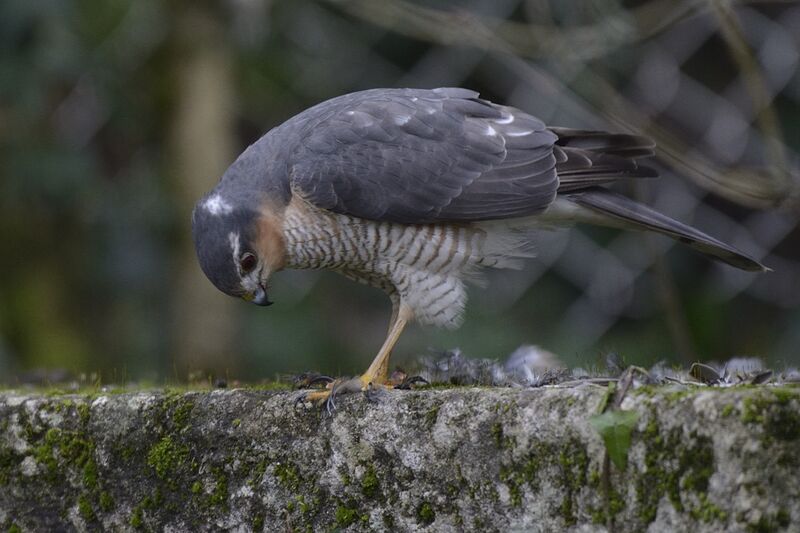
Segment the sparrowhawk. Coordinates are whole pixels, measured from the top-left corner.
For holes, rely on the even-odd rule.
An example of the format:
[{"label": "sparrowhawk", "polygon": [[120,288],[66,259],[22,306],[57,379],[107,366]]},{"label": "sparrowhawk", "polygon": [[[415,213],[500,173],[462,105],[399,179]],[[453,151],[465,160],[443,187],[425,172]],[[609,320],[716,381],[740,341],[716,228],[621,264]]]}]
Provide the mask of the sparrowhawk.
[{"label": "sparrowhawk", "polygon": [[[200,266],[214,285],[223,292],[262,305],[270,305],[266,287],[271,274],[283,269],[328,269],[385,291],[394,306],[387,338],[367,371],[338,390],[366,390],[386,384],[389,356],[404,327],[411,321],[452,328],[460,324],[467,298],[464,283],[483,268],[510,268],[529,254],[530,230],[542,227],[580,222],[662,233],[714,258],[746,271],[764,271],[763,265],[731,246],[604,187],[620,180],[656,177],[654,169],[639,164],[639,158],[654,155],[654,142],[642,136],[550,127],[523,111],[481,99],[475,91],[458,88],[433,89],[375,89],[344,95],[316,105],[268,132],[239,156],[214,189],[199,201],[192,216],[192,231]],[[309,399],[327,399],[329,390],[310,393]]]}]

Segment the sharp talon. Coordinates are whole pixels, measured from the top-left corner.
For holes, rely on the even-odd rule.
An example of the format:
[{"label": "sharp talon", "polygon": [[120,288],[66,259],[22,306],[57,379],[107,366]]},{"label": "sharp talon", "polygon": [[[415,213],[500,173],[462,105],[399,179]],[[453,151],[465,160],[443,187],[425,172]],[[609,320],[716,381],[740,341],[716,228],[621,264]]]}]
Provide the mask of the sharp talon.
[{"label": "sharp talon", "polygon": [[374,404],[379,403],[379,397],[377,391],[374,389],[369,389],[364,391],[364,395],[367,401]]},{"label": "sharp talon", "polygon": [[363,376],[352,378],[342,378],[330,381],[327,385],[327,389],[317,389],[301,393],[299,397],[295,399],[295,408],[299,403],[312,402],[317,402],[319,406],[324,408],[324,411],[327,416],[332,416],[337,408],[337,398],[341,395],[350,393],[363,392],[368,400],[373,403],[378,401],[378,395],[380,391],[386,388],[392,388],[392,385],[382,384],[373,380],[367,381]]},{"label": "sharp talon", "polygon": [[376,403],[375,390],[373,386],[372,382],[370,382],[363,391],[364,395],[368,402],[372,403]]},{"label": "sharp talon", "polygon": [[326,385],[333,382],[334,378],[324,375],[319,375],[313,379],[308,382],[308,385],[312,387],[315,385],[323,384]]},{"label": "sharp talon", "polygon": [[417,375],[418,376],[412,376],[407,378],[401,383],[394,388],[405,390],[409,390],[413,388],[413,386],[419,383],[426,385],[430,384],[426,379],[422,377]]},{"label": "sharp talon", "polygon": [[305,394],[301,394],[296,397],[293,403],[293,409],[296,410],[299,404],[304,404],[305,402]]},{"label": "sharp talon", "polygon": [[326,404],[326,408],[327,416],[332,418],[333,414],[333,413],[336,409],[336,405],[332,395],[327,401]]},{"label": "sharp talon", "polygon": [[327,402],[331,395],[331,389],[315,389],[317,390],[308,391],[299,393],[297,397],[294,401],[294,408],[296,409],[299,404],[304,404],[307,402],[316,403],[320,406],[324,405]]},{"label": "sharp talon", "polygon": [[336,409],[335,396],[338,391],[339,382],[333,382],[333,385],[330,390],[330,393],[325,401],[325,406],[328,418],[329,417],[333,416],[333,413]]},{"label": "sharp talon", "polygon": [[368,402],[373,403],[380,403],[382,394],[389,389],[393,389],[394,387],[388,384],[379,384],[369,383],[367,387],[363,389],[364,395]]},{"label": "sharp talon", "polygon": [[313,388],[316,385],[324,384],[327,385],[335,380],[331,377],[313,372],[306,372],[296,376],[292,380],[295,389]]}]

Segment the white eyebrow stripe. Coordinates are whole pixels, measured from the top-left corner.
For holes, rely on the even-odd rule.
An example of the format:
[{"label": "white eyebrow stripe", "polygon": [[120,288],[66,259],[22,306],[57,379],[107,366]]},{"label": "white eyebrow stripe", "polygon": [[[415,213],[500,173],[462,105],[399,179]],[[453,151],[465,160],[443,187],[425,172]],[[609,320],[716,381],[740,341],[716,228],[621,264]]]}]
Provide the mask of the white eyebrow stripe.
[{"label": "white eyebrow stripe", "polygon": [[211,214],[217,216],[229,213],[233,210],[233,206],[222,198],[220,194],[215,194],[207,199],[202,206]]},{"label": "white eyebrow stripe", "polygon": [[238,270],[240,251],[240,237],[238,232],[230,232],[228,235],[229,242],[231,246],[234,264],[236,264]]}]

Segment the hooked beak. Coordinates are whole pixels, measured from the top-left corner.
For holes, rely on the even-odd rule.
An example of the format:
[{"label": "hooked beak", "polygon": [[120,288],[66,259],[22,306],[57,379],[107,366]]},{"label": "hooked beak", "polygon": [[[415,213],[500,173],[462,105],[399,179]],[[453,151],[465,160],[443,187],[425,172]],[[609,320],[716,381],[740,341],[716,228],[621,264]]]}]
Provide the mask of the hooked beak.
[{"label": "hooked beak", "polygon": [[267,306],[272,305],[273,302],[269,300],[268,295],[266,289],[262,284],[253,293],[249,293],[244,296],[244,299],[253,303],[260,306]]}]

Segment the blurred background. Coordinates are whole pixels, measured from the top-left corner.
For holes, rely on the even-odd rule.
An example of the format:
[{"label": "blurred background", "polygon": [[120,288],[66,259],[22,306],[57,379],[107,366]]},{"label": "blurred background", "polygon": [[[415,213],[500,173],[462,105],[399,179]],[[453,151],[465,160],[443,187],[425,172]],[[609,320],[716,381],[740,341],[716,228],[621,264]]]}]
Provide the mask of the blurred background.
[{"label": "blurred background", "polygon": [[466,356],[504,358],[521,344],[536,344],[553,352],[568,366],[595,366],[610,351],[643,366],[662,360],[678,365],[744,355],[761,357],[776,367],[800,365],[800,173],[797,166],[800,147],[800,6],[794,2],[662,0],[561,2],[557,0],[430,1],[376,0],[311,1],[5,0],[0,4],[0,378],[13,384],[38,369],[51,375],[94,373],[104,382],[185,380],[190,372],[250,381],[309,370],[350,375],[364,370],[383,340],[391,306],[383,294],[329,273],[284,272],[273,278],[273,306],[265,310],[222,295],[200,273],[190,241],[190,214],[194,203],[246,146],[292,115],[326,98],[366,88],[461,86],[478,90],[487,98],[519,107],[554,125],[647,133],[658,142],[662,180],[623,190],[762,259],[774,272],[757,276],[714,263],[665,239],[586,228],[541,234],[537,258],[520,271],[491,273],[489,289],[473,288],[464,328],[452,332],[411,326],[399,343],[393,362],[404,366],[418,357],[459,347]]}]

